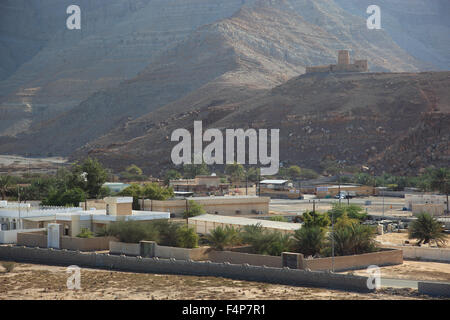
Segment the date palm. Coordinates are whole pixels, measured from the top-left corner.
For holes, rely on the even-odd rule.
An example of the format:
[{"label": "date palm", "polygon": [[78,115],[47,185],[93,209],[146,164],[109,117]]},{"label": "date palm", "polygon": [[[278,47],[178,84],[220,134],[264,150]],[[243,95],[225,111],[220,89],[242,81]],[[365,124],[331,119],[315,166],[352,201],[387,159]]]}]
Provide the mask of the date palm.
[{"label": "date palm", "polygon": [[324,246],[325,242],[326,230],[318,226],[304,226],[300,229],[296,230],[294,234],[294,244],[297,251],[307,256],[313,256],[318,253],[320,253]]},{"label": "date palm", "polygon": [[426,213],[423,213],[418,216],[416,220],[411,223],[408,230],[410,240],[411,239],[418,239],[418,245],[423,244],[434,242],[439,246],[444,245],[447,241],[446,235],[443,233],[443,229],[440,222],[430,215]]}]

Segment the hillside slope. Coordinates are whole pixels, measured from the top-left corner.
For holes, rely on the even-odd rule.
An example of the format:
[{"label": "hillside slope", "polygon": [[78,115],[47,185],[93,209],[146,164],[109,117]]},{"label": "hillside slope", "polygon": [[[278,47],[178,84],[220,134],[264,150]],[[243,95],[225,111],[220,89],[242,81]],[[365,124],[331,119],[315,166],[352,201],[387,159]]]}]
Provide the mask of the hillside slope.
[{"label": "hillside slope", "polygon": [[[194,120],[203,120],[204,129],[209,128],[280,128],[280,159],[284,164],[294,163],[318,169],[321,161],[326,159],[343,160],[350,164],[375,166],[378,172],[385,170],[398,173],[413,173],[430,165],[448,165],[450,159],[449,148],[450,134],[448,130],[450,109],[450,94],[448,90],[450,83],[450,72],[426,73],[380,73],[358,74],[306,75],[295,78],[282,85],[239,101],[228,101],[214,105],[198,104],[188,112],[171,113],[171,117],[164,120],[154,113],[128,123],[126,127],[114,131],[113,140],[106,136],[74,155],[78,157],[90,154],[101,159],[109,166],[118,169],[127,163],[136,163],[150,172],[157,174],[171,166],[170,156],[171,148],[176,144],[170,142],[169,138],[174,129],[181,128],[192,130]],[[127,136],[120,144],[111,141],[121,141],[120,136]]]},{"label": "hillside slope", "polygon": [[[33,119],[23,131],[6,130],[7,134],[0,138],[0,152],[9,153],[22,150],[31,155],[52,154],[70,155],[75,150],[100,138],[111,143],[125,142],[138,136],[131,133],[122,138],[113,131],[122,128],[130,121],[155,110],[150,117],[155,117],[154,122],[164,114],[167,119],[172,115],[190,111],[191,107],[202,103],[213,105],[222,100],[226,101],[245,97],[255,91],[270,89],[304,72],[305,66],[336,62],[336,50],[343,48],[352,49],[354,58],[367,58],[370,62],[370,68],[375,71],[417,71],[425,67],[423,63],[413,58],[393,42],[385,32],[370,32],[365,26],[365,20],[347,13],[330,0],[283,0],[271,1],[261,0],[254,3],[245,4],[232,16],[199,28],[175,46],[152,58],[148,66],[136,76],[108,89],[96,92],[75,107],[54,116]],[[71,101],[70,95],[77,92],[76,86],[63,85],[71,94],[60,91],[61,96],[52,93],[49,100],[64,96],[67,101]],[[98,62],[94,59],[92,64],[96,69],[102,65],[102,59]],[[189,98],[190,104],[181,103]],[[201,100],[195,102],[194,95]]]}]

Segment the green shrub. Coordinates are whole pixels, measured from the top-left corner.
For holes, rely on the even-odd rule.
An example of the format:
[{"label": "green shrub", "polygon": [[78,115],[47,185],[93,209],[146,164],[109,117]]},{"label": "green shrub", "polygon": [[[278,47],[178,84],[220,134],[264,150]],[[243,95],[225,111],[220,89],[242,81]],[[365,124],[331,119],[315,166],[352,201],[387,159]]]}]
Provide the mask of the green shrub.
[{"label": "green shrub", "polygon": [[177,242],[179,247],[184,248],[194,248],[198,246],[198,242],[199,238],[197,234],[193,228],[189,228],[188,226],[184,225],[178,229],[176,233],[177,235]]},{"label": "green shrub", "polygon": [[268,220],[272,221],[287,222],[288,222],[287,218],[286,218],[282,216],[273,216]]},{"label": "green shrub", "polygon": [[120,222],[116,222],[110,225],[109,228],[108,233],[113,236],[117,238],[120,242],[131,243],[138,243],[143,240],[152,241],[159,241],[159,233],[155,225],[150,222],[130,221],[122,221]]},{"label": "green shrub", "polygon": [[189,200],[188,205],[188,209],[184,211],[183,216],[183,218],[188,219],[186,218],[194,217],[200,215],[207,213],[206,212],[201,205],[192,200]]},{"label": "green shrub", "polygon": [[77,235],[78,238],[92,238],[94,237],[94,233],[87,228],[82,228],[80,234]]},{"label": "green shrub", "polygon": [[304,224],[303,227],[311,227],[316,226],[321,228],[325,228],[331,224],[331,221],[327,213],[322,214],[312,211],[310,212],[306,212],[301,216],[301,220],[302,220]]},{"label": "green shrub", "polygon": [[177,232],[178,230],[182,225],[183,224],[170,222],[167,220],[158,220],[153,222],[152,222],[159,234],[159,239],[158,244],[164,246],[169,246],[176,247],[178,244]]}]

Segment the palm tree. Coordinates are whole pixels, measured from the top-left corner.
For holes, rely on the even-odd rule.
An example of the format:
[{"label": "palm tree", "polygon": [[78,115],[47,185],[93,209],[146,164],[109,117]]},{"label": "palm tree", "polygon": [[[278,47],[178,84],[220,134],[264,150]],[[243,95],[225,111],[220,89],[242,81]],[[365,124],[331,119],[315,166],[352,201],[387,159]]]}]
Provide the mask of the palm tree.
[{"label": "palm tree", "polygon": [[207,236],[208,241],[210,242],[213,249],[222,251],[228,246],[234,245],[238,243],[240,239],[239,235],[239,231],[233,227],[227,226],[225,228],[218,226],[210,232]]},{"label": "palm tree", "polygon": [[12,184],[12,180],[11,176],[5,175],[4,176],[0,176],[0,192],[2,197],[2,201],[6,199],[6,193],[8,189],[11,185]]},{"label": "palm tree", "polygon": [[446,195],[447,209],[447,213],[450,213],[449,208],[449,204],[450,182],[450,169],[446,168],[439,168],[434,171],[432,175],[431,184],[431,188],[440,192]]},{"label": "palm tree", "polygon": [[296,249],[299,252],[307,256],[313,256],[318,253],[320,253],[324,246],[325,242],[325,237],[326,233],[325,229],[318,226],[305,226],[300,229],[296,230],[294,234],[294,238]]},{"label": "palm tree", "polygon": [[334,240],[335,245],[335,249],[336,255],[344,256],[345,255],[353,255],[367,253],[372,252],[376,250],[375,233],[373,228],[366,225],[362,225],[358,223],[353,223],[349,225],[344,225],[340,227],[335,229],[334,232],[329,235],[330,240]]},{"label": "palm tree", "polygon": [[443,229],[441,225],[435,218],[430,215],[426,213],[423,213],[418,216],[416,220],[411,223],[408,230],[409,235],[409,239],[419,239],[417,245],[431,243],[432,240],[439,246],[444,245],[447,241],[446,235],[443,233]]}]

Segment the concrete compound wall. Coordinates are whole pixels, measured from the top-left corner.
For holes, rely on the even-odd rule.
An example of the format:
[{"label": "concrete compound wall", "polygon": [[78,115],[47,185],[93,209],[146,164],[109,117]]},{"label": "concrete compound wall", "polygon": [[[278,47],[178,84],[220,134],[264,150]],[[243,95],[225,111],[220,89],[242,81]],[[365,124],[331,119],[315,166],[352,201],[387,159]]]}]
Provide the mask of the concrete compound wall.
[{"label": "concrete compound wall", "polygon": [[112,254],[119,255],[121,254],[129,256],[144,256],[143,252],[142,243],[148,244],[153,247],[148,251],[152,253],[150,253],[150,257],[157,257],[167,259],[173,258],[179,260],[206,260],[208,256],[207,252],[209,248],[196,248],[192,249],[175,247],[161,246],[157,245],[156,242],[150,241],[144,241],[138,244],[134,243],[126,243],[111,241],[109,245],[110,253]]},{"label": "concrete compound wall", "polygon": [[[86,251],[90,251],[109,250],[109,242],[116,238],[110,237],[79,238],[75,237],[64,237],[60,237],[60,245],[61,249],[75,250]],[[17,244],[21,246],[34,247],[47,248],[47,236],[42,232],[23,232],[17,234]]]},{"label": "concrete compound wall", "polygon": [[[157,245],[156,243],[147,241],[152,247],[150,257],[157,257],[166,259],[173,258],[180,260],[208,260],[213,262],[222,263],[227,262],[233,264],[247,264],[255,266],[263,266],[281,268],[283,264],[282,256],[272,256],[229,251],[218,251],[207,248],[199,248],[191,249],[162,246]],[[403,264],[402,250],[389,250],[379,252],[357,255],[335,257],[334,265],[336,271],[340,271],[363,268],[372,265],[383,266],[390,265]],[[316,271],[332,270],[332,258],[325,258],[305,259],[302,254],[288,253],[286,254],[299,256],[298,262],[295,267],[291,265],[286,265],[292,268],[305,269]],[[110,242],[110,254],[122,254],[130,256],[144,256],[141,244],[130,244],[115,242]]]},{"label": "concrete compound wall", "polygon": [[222,277],[239,280],[255,281],[298,286],[320,287],[362,292],[369,292],[373,291],[367,287],[367,277],[323,272],[313,272],[283,268],[277,268],[223,263],[187,261],[183,261],[172,259],[147,258],[119,256],[95,253],[83,253],[74,251],[23,247],[8,245],[0,246],[0,259],[5,260],[67,266],[76,265],[83,267],[102,268],[126,271],[151,273]]},{"label": "concrete compound wall", "polygon": [[450,262],[450,248],[429,248],[413,246],[389,246],[389,248],[396,249],[401,249],[403,252],[403,258],[408,259],[417,259],[424,260],[437,261]]},{"label": "concrete compound wall", "polygon": [[282,266],[282,261],[281,256],[274,256],[254,254],[245,253],[228,251],[219,251],[211,250],[208,254],[208,260],[219,263],[228,262],[234,264],[242,264],[246,263],[250,265],[259,266],[263,266],[281,268]]},{"label": "concrete compound wall", "polygon": [[38,232],[46,230],[47,229],[17,229],[19,230],[14,230],[0,231],[0,244],[10,244],[17,243],[17,237],[18,233],[27,232]]},{"label": "concrete compound wall", "polygon": [[450,283],[436,282],[418,282],[418,290],[420,294],[425,294],[430,296],[441,297],[450,297]]},{"label": "concrete compound wall", "polygon": [[[371,265],[384,266],[402,264],[403,262],[402,250],[382,250],[384,251],[356,255],[344,256],[336,256],[334,259],[334,271],[342,271],[354,269],[359,269],[367,267]],[[303,268],[317,271],[322,270],[331,270],[332,266],[332,260],[331,256],[326,258],[303,259]]]}]

